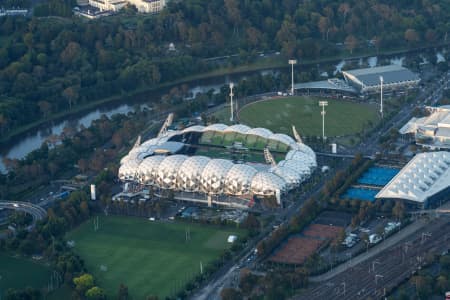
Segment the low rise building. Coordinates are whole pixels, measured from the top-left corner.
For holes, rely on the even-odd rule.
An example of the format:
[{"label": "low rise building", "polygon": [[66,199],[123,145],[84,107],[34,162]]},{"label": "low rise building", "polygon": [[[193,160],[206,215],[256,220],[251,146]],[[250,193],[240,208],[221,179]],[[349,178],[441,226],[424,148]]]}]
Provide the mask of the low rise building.
[{"label": "low rise building", "polygon": [[383,90],[387,91],[412,88],[416,87],[420,81],[419,76],[406,68],[398,65],[389,65],[377,67],[342,71],[345,81],[352,86],[362,94],[380,93],[381,85],[380,77],[383,77]]},{"label": "low rise building", "polygon": [[128,4],[133,5],[137,8],[138,12],[145,13],[158,13],[164,8],[166,4],[166,0],[89,0],[89,5],[90,5],[99,9],[102,11],[108,11],[117,12]]},{"label": "low rise building", "polygon": [[399,133],[405,135],[414,135],[417,144],[432,149],[450,149],[450,105],[437,107],[427,107],[427,108],[431,115],[420,118],[413,118],[399,130]]}]

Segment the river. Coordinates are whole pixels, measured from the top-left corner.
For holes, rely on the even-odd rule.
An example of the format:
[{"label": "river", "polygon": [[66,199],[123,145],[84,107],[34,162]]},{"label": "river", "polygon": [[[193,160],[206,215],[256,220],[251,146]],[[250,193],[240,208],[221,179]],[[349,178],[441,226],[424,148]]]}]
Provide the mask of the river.
[{"label": "river", "polygon": [[[71,116],[69,119],[45,125],[41,128],[31,131],[19,138],[0,150],[0,172],[6,173],[6,168],[3,160],[5,157],[11,159],[19,159],[23,158],[32,151],[37,149],[50,137],[54,135],[60,135],[66,126],[80,130],[80,127],[89,127],[93,121],[99,119],[103,114],[109,117],[115,114],[126,114],[133,111],[137,108],[141,109],[149,103],[124,103],[124,101],[119,101],[116,103],[112,103],[104,105],[97,109],[83,113],[77,116]],[[191,82],[189,91],[194,95],[198,93],[207,92],[212,89],[217,93],[222,86],[232,81],[237,82],[252,74],[258,73],[265,75],[270,73],[279,72],[279,70],[261,70],[255,72],[212,78]],[[361,67],[368,66],[373,67],[380,63],[380,59],[376,56],[358,60]],[[337,74],[346,65],[346,61],[343,60],[333,64],[335,70],[332,74]],[[390,57],[387,61],[392,64],[402,64],[406,56]],[[147,99],[155,100],[161,97],[162,93],[168,91],[150,92]],[[444,61],[444,52],[436,52],[437,61]],[[326,67],[322,64],[320,68]]]}]

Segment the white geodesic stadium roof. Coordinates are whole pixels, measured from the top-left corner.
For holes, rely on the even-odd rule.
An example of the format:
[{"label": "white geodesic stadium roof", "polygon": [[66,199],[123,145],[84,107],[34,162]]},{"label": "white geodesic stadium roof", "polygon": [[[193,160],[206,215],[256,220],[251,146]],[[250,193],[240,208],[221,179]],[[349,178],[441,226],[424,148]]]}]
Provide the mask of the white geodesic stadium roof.
[{"label": "white geodesic stadium roof", "polygon": [[189,127],[185,128],[182,132],[184,133],[191,132],[202,132],[205,128],[205,126],[197,125]]},{"label": "white geodesic stadium roof", "polygon": [[168,156],[159,164],[156,180],[159,187],[166,189],[176,189],[177,185],[178,177],[178,172],[180,168],[183,163],[188,157],[184,155],[171,155],[173,156]]},{"label": "white geodesic stadium roof", "polygon": [[309,164],[306,162],[301,160],[297,160],[292,159],[288,160],[283,160],[278,163],[277,166],[286,167],[287,167],[294,170],[300,174],[307,175],[311,174],[310,173],[311,168]]},{"label": "white geodesic stadium roof", "polygon": [[157,155],[158,156],[152,156],[148,157],[142,161],[137,170],[137,176],[141,183],[145,184],[154,183],[154,179],[158,171],[160,163],[165,159],[165,156],[161,156]]},{"label": "white geodesic stadium roof", "polygon": [[245,125],[239,124],[234,125],[230,126],[223,131],[225,132],[234,132],[242,134],[246,134],[251,128]]},{"label": "white geodesic stadium roof", "polygon": [[262,171],[264,172],[259,172],[252,178],[251,188],[254,194],[264,196],[271,195],[275,195],[275,191],[284,192],[287,187],[287,183],[279,176],[272,173]]},{"label": "white geodesic stadium roof", "polygon": [[211,160],[210,158],[203,156],[193,156],[186,159],[182,164],[178,171],[178,180],[177,185],[180,190],[195,192],[201,190],[202,174],[204,169],[208,165]]},{"label": "white geodesic stadium roof", "polygon": [[293,139],[289,136],[285,134],[281,134],[277,133],[278,134],[273,134],[268,138],[270,139],[278,141],[285,144],[289,146],[296,143],[294,139]]},{"label": "white geodesic stadium roof", "polygon": [[235,164],[227,173],[225,180],[225,193],[235,195],[240,195],[249,194],[251,191],[251,183],[253,178],[257,172],[255,168],[251,166],[243,164]]},{"label": "white geodesic stadium roof", "polygon": [[304,174],[297,172],[297,171],[286,166],[282,166],[278,165],[276,166],[271,168],[270,171],[275,174],[284,179],[287,183],[293,187],[298,186],[301,182],[305,180],[306,176],[304,176]]},{"label": "white geodesic stadium roof", "polygon": [[273,135],[273,132],[268,129],[264,128],[252,128],[246,133],[248,134],[255,135],[263,137],[267,139],[268,138],[272,135]]},{"label": "white geodesic stadium roof", "polygon": [[211,160],[210,158],[203,156],[193,156],[186,159],[181,166],[179,171],[181,176],[185,175],[186,176],[195,176],[202,173],[204,169],[208,164]]},{"label": "white geodesic stadium roof", "polygon": [[[224,124],[214,124],[206,127],[198,125],[186,128],[180,131],[171,131],[162,136],[147,141],[140,145],[135,146],[121,161],[121,165],[119,169],[119,179],[126,181],[137,181],[142,184],[155,185],[161,188],[192,192],[200,192],[211,194],[246,195],[251,194],[266,196],[275,195],[278,191],[283,192],[297,186],[306,179],[317,165],[315,153],[307,145],[297,142],[286,134],[275,134],[264,128],[253,128],[243,125],[228,126]],[[262,171],[257,171],[254,167],[244,164],[234,164],[231,160],[221,159],[211,159],[205,156],[167,155],[158,155],[156,150],[162,148],[170,142],[171,137],[191,132],[208,132],[206,131],[234,132],[246,135],[254,135],[267,139],[272,139],[291,147],[284,160],[272,168]]]},{"label": "white geodesic stadium roof", "polygon": [[222,131],[226,130],[229,126],[225,125],[226,124],[216,123],[218,124],[213,124],[208,126],[203,129],[203,131]]},{"label": "white geodesic stadium roof", "polygon": [[311,152],[307,151],[296,150],[292,150],[287,153],[285,160],[294,160],[303,162],[303,163],[311,168],[313,168],[317,167],[316,157],[315,153],[311,150]]}]

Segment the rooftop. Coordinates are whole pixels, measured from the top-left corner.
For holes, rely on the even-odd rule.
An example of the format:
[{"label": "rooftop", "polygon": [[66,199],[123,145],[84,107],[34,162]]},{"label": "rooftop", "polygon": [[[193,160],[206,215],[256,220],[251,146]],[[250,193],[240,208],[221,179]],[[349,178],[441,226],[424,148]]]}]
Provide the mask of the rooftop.
[{"label": "rooftop", "polygon": [[450,186],[450,152],[440,151],[442,152],[431,152],[418,154],[391,180],[376,196],[376,198],[385,198],[404,199],[420,203],[424,203],[428,198]]},{"label": "rooftop", "polygon": [[298,90],[301,89],[311,89],[330,90],[341,91],[353,93],[357,93],[357,92],[354,88],[350,86],[344,81],[339,79],[334,78],[332,79],[327,79],[329,80],[311,82],[294,84],[294,89]]},{"label": "rooftop", "polygon": [[405,124],[399,131],[401,134],[414,133],[419,129],[426,130],[433,130],[437,129],[450,128],[450,106],[446,105],[447,106],[433,107],[427,107],[428,110],[431,111],[431,114],[427,116],[419,118],[414,117]]},{"label": "rooftop", "polygon": [[366,86],[376,86],[380,84],[380,76],[382,76],[384,84],[388,84],[409,81],[416,81],[420,80],[419,76],[408,69],[398,65],[387,65],[389,66],[384,66],[369,68],[351,70],[343,71],[344,76],[347,75],[351,75],[356,78]]}]

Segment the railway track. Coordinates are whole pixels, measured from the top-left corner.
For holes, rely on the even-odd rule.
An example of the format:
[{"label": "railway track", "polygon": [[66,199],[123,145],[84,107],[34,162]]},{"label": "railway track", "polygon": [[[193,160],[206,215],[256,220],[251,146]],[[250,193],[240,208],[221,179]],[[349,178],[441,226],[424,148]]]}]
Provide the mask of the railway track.
[{"label": "railway track", "polygon": [[294,299],[309,299],[307,300],[334,298],[353,300],[354,299],[366,299],[370,296],[373,300],[382,298],[386,295],[399,284],[412,276],[422,267],[427,263],[426,255],[440,254],[444,251],[450,248],[450,217],[443,217],[440,219],[432,221],[428,225],[391,247],[381,252],[375,256],[360,263],[354,266],[324,282],[312,286]]}]

